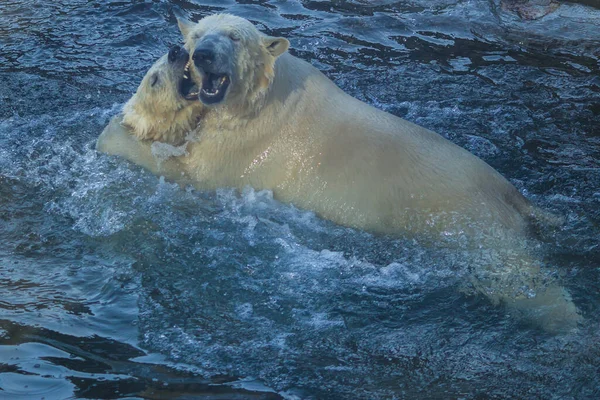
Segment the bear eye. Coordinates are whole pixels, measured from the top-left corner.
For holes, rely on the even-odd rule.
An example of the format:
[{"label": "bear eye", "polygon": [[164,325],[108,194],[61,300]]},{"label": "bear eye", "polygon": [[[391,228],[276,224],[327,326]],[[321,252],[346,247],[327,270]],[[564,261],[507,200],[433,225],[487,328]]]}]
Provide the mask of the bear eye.
[{"label": "bear eye", "polygon": [[233,31],[229,33],[229,37],[232,41],[236,42],[240,41],[241,38],[238,32]]},{"label": "bear eye", "polygon": [[151,78],[150,83],[151,87],[153,87],[158,83],[159,79],[158,74],[154,74]]}]

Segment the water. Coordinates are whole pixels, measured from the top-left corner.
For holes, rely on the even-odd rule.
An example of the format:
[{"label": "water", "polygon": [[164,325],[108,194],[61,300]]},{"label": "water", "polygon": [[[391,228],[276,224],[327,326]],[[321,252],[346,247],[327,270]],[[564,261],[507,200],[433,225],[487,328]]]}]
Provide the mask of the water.
[{"label": "water", "polygon": [[[0,399],[118,398],[255,398],[259,399],[498,398],[591,399],[600,397],[600,246],[600,8],[592,0],[565,4],[541,19],[527,21],[502,6],[499,0],[481,1],[195,1],[112,2],[4,0],[0,8]],[[95,153],[93,143],[109,120],[134,91],[148,66],[180,40],[175,15],[196,19],[221,10],[250,18],[265,32],[289,37],[295,55],[310,61],[353,96],[440,133],[486,160],[538,205],[565,216],[566,224],[556,232],[544,232],[539,247],[547,274],[556,275],[573,296],[585,319],[578,331],[551,336],[468,291],[465,282],[470,267],[461,253],[424,246],[414,239],[380,237],[336,226],[307,212],[273,200],[269,192],[219,190],[202,193],[165,182],[124,161]]]}]

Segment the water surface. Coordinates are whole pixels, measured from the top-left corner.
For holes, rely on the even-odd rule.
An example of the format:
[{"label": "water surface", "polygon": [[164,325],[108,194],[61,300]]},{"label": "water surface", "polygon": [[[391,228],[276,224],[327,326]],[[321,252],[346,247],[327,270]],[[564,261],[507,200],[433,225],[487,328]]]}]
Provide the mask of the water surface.
[{"label": "water surface", "polygon": [[[406,398],[591,399],[600,397],[600,245],[600,10],[590,1],[564,4],[541,19],[525,21],[498,1],[421,0],[405,1],[40,1],[10,0],[0,3],[0,399],[120,398],[397,399]],[[334,225],[298,208],[274,201],[270,192],[220,190],[206,193],[178,187],[122,160],[94,152],[94,140],[133,92],[148,67],[180,39],[175,15],[195,20],[214,12],[228,12],[248,18],[266,32],[290,38],[293,54],[311,62],[354,97],[438,132],[484,159],[511,180],[533,203],[566,217],[563,228],[543,233],[536,252],[545,261],[544,272],[555,276],[572,294],[585,319],[578,331],[551,336],[464,288],[470,266],[459,251],[429,248],[410,238],[379,237]]]}]

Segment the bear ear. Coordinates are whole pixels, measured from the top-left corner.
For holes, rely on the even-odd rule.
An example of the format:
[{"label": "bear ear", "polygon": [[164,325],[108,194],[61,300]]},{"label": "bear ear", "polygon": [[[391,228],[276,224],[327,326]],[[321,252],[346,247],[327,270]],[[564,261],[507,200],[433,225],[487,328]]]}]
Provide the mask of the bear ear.
[{"label": "bear ear", "polygon": [[269,53],[274,57],[278,57],[289,49],[290,44],[288,40],[282,37],[278,37],[264,36],[262,39],[263,44],[266,48]]},{"label": "bear ear", "polygon": [[182,18],[177,18],[178,26],[185,40],[194,27],[196,25],[192,22]]}]

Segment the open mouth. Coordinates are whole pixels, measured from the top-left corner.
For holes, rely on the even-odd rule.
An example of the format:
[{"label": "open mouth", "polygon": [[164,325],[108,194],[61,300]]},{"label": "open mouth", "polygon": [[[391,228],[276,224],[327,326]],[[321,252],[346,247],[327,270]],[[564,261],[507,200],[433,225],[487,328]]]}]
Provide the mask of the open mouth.
[{"label": "open mouth", "polygon": [[218,74],[205,72],[202,83],[202,88],[200,89],[199,98],[205,104],[213,104],[221,102],[224,98],[230,83],[230,77],[226,74]]},{"label": "open mouth", "polygon": [[187,100],[194,101],[198,100],[199,96],[199,89],[195,82],[190,78],[189,69],[190,63],[188,62],[184,68],[183,77],[180,83],[179,88],[180,94]]}]

